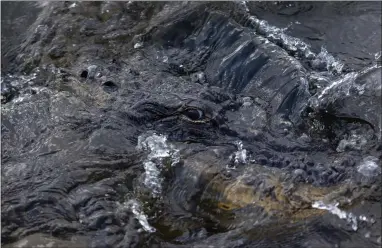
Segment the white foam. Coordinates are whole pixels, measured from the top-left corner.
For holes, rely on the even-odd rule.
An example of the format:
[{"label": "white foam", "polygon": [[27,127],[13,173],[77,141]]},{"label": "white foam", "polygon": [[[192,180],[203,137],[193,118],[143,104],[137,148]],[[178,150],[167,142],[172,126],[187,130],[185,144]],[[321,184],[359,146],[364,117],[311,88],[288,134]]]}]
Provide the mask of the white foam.
[{"label": "white foam", "polygon": [[236,140],[235,145],[237,145],[238,150],[231,155],[230,158],[231,161],[234,160],[234,167],[228,166],[227,164],[227,168],[230,169],[235,169],[237,165],[247,163],[247,150],[242,148],[244,147],[243,146],[242,141],[237,141]]},{"label": "white foam", "polygon": [[162,159],[165,158],[171,158],[171,166],[172,166],[179,162],[180,159],[178,150],[174,148],[171,144],[167,144],[167,137],[163,135],[158,135],[154,133],[150,135],[145,134],[138,137],[138,142],[137,149],[150,152],[147,157],[143,164],[144,165],[145,173],[144,185],[150,189],[154,197],[158,196],[161,194],[163,179],[161,176],[161,172],[164,167]]},{"label": "white foam", "polygon": [[151,189],[154,196],[155,195],[159,195],[161,192],[163,179],[162,179],[160,174],[161,172],[154,163],[150,161],[146,161],[145,163],[144,161],[145,177],[144,182],[145,186]]},{"label": "white foam", "polygon": [[364,158],[362,162],[357,166],[357,171],[363,175],[367,177],[370,177],[378,175],[381,173],[381,169],[379,165],[376,163],[378,163],[378,159],[377,158],[372,156],[367,156],[369,157]]},{"label": "white foam", "polygon": [[358,224],[356,216],[354,214],[343,211],[338,208],[339,203],[331,204],[326,204],[321,201],[317,201],[312,204],[312,207],[318,209],[327,210],[331,213],[337,216],[341,219],[345,219],[346,221],[352,225],[352,229],[355,231],[359,230],[358,229]]},{"label": "white foam", "polygon": [[135,200],[131,200],[129,201],[124,203],[125,207],[129,208],[141,225],[144,230],[151,233],[156,231],[156,229],[149,224],[147,218],[142,209],[140,204],[136,201]]}]

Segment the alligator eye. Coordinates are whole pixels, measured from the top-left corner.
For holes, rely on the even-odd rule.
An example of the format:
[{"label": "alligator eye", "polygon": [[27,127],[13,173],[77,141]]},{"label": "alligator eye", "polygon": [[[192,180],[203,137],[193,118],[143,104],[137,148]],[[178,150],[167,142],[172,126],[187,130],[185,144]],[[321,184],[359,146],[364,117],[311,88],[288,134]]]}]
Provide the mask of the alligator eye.
[{"label": "alligator eye", "polygon": [[204,114],[201,110],[197,109],[189,109],[187,110],[183,113],[183,114],[190,119],[196,121],[196,120],[200,120],[204,118]]}]

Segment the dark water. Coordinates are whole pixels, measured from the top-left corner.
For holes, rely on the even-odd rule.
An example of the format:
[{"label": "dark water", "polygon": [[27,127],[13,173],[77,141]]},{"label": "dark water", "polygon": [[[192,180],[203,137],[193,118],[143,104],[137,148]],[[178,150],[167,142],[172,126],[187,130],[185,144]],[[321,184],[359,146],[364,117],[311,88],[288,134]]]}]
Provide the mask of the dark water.
[{"label": "dark water", "polygon": [[72,2],[3,2],[1,4],[2,22],[2,127],[1,131],[2,173],[1,197],[2,211],[2,247],[318,247],[380,247],[381,243],[381,66],[381,2]]},{"label": "dark water", "polygon": [[381,2],[319,2],[315,3],[297,2],[281,2],[270,7],[269,4],[254,6],[253,13],[262,19],[266,20],[271,24],[281,28],[290,26],[286,33],[292,36],[301,38],[312,47],[314,51],[319,52],[324,45],[328,52],[351,68],[359,70],[365,67],[373,60],[376,53],[380,52],[381,48],[380,40],[381,34]]},{"label": "dark water", "polygon": [[38,14],[41,10],[39,2],[23,2],[25,1],[14,2],[4,1],[1,5],[1,23],[2,27],[1,32],[1,40],[2,56],[1,58],[2,70],[6,69],[7,66],[13,54],[19,50],[21,44],[26,37],[27,33],[26,31],[37,18]]}]

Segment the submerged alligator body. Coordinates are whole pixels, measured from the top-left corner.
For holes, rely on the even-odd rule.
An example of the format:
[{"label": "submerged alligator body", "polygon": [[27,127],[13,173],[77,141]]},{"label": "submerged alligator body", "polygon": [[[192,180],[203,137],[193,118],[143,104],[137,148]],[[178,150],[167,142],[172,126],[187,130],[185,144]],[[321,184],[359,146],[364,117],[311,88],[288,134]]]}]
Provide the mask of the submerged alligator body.
[{"label": "submerged alligator body", "polygon": [[[47,4],[31,28],[18,56],[9,54],[9,71],[16,75],[3,75],[2,87],[2,244],[39,246],[38,238],[46,245],[66,246],[74,242],[84,247],[170,247],[178,245],[201,247],[225,234],[233,239],[220,247],[231,247],[239,241],[246,245],[272,245],[266,234],[260,238],[250,233],[258,228],[268,228],[275,233],[282,231],[272,226],[275,220],[305,222],[325,214],[325,210],[314,208],[314,202],[339,203],[339,207],[349,209],[363,201],[380,202],[380,120],[375,112],[380,111],[380,67],[374,65],[368,72],[326,76],[323,88],[312,94],[312,67],[291,56],[289,51],[262,32],[255,32],[247,22],[249,14],[233,2],[223,6],[213,3],[79,2],[75,3],[59,2]],[[290,239],[291,244],[296,242],[303,247],[303,241]],[[249,237],[246,242],[237,236],[242,235]],[[352,94],[353,88],[358,90],[358,95]],[[25,71],[25,76],[14,76]],[[252,226],[256,220],[260,226]]]}]

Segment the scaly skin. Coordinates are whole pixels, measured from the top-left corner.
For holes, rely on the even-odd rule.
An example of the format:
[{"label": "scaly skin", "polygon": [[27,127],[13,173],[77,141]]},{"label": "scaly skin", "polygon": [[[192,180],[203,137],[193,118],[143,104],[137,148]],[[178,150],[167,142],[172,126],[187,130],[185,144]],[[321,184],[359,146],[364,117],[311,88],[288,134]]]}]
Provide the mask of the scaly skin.
[{"label": "scaly skin", "polygon": [[[310,184],[300,184],[296,185],[290,182],[283,181],[281,172],[276,170],[258,165],[252,165],[250,171],[246,171],[243,175],[235,179],[228,179],[218,173],[209,183],[202,198],[202,199],[215,198],[217,202],[217,208],[225,210],[232,210],[252,206],[260,207],[268,214],[283,218],[298,220],[320,215],[327,211],[313,208],[312,204],[317,201],[322,201],[326,203],[330,203],[339,202],[338,207],[347,208],[352,206],[360,200],[361,196],[366,197],[373,188],[359,188],[352,186],[352,182],[345,182],[341,184],[329,187],[316,187]],[[251,186],[244,180],[249,178],[251,179]]]}]

